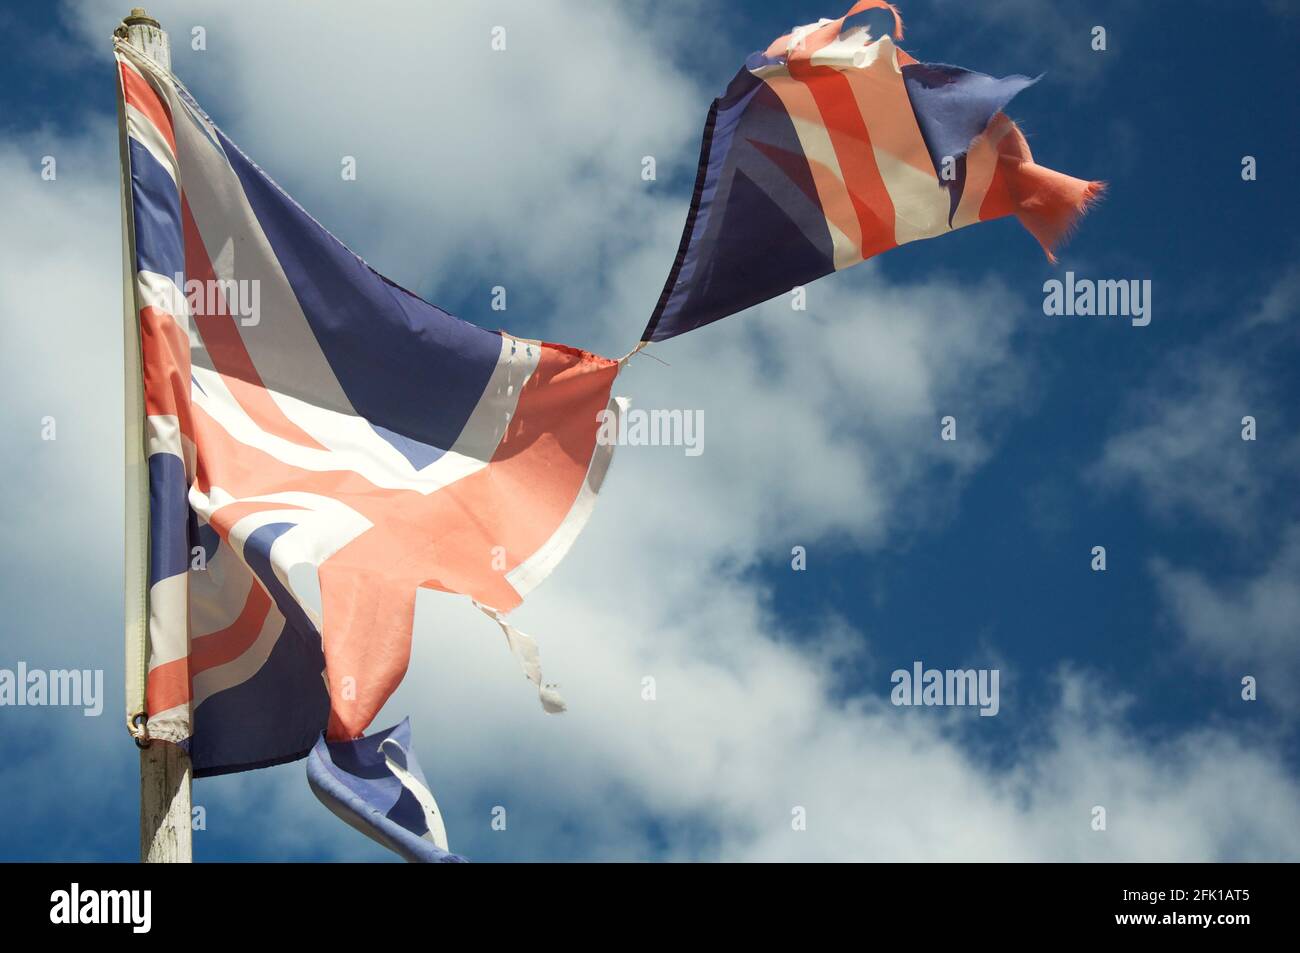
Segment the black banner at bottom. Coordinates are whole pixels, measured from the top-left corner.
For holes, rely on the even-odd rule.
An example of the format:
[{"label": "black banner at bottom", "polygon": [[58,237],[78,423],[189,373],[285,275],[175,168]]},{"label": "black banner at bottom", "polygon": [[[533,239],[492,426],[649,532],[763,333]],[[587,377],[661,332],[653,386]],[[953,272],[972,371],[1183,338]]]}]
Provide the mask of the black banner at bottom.
[{"label": "black banner at bottom", "polygon": [[9,864],[0,873],[8,884],[0,894],[0,908],[10,935],[76,933],[79,940],[211,940],[280,937],[337,942],[434,939],[453,924],[495,939],[520,929],[533,942],[569,942],[592,935],[625,937],[723,934],[731,940],[755,930],[769,941],[787,936],[805,943],[820,931],[850,927],[865,940],[901,929],[919,943],[951,936],[1076,936],[1133,933],[1182,941],[1197,935],[1224,941],[1261,927],[1276,930],[1288,921],[1294,871],[1289,865],[1187,864],[1079,865],[1054,864],[816,865],[482,865],[422,867],[398,865],[135,865]]}]

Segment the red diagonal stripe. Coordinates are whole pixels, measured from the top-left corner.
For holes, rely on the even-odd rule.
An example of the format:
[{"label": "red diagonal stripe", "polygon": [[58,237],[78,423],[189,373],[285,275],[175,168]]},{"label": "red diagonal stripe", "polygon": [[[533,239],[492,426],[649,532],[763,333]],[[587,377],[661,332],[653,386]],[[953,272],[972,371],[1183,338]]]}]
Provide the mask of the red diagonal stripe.
[{"label": "red diagonal stripe", "polygon": [[176,156],[176,145],[170,110],[150,85],[137,73],[124,63],[119,63],[125,101],[135,108],[152,122],[170,146],[172,153]]}]

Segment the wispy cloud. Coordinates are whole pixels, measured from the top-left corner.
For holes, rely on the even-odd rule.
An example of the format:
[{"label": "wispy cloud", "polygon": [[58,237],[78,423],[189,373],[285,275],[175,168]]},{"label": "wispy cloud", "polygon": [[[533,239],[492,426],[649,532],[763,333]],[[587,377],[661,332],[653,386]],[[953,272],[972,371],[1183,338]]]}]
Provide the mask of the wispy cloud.
[{"label": "wispy cloud", "polygon": [[[1287,422],[1289,416],[1275,370],[1295,358],[1297,339],[1286,321],[1296,308],[1297,274],[1294,269],[1279,275],[1257,302],[1206,335],[1171,352],[1137,391],[1124,401],[1116,427],[1086,475],[1094,484],[1112,492],[1137,491],[1146,509],[1167,519],[1191,515],[1219,529],[1246,536],[1275,521],[1276,508],[1291,505],[1286,479],[1300,461],[1300,438]],[[1248,427],[1253,418],[1254,440],[1242,439]]]},{"label": "wispy cloud", "polygon": [[1229,578],[1180,567],[1164,559],[1154,562],[1153,570],[1165,602],[1194,652],[1218,669],[1231,672],[1236,680],[1248,675],[1257,679],[1259,700],[1292,712],[1300,708],[1300,695],[1295,688],[1300,675],[1300,648],[1295,633],[1300,614],[1300,523],[1287,528],[1281,545],[1258,573]]}]

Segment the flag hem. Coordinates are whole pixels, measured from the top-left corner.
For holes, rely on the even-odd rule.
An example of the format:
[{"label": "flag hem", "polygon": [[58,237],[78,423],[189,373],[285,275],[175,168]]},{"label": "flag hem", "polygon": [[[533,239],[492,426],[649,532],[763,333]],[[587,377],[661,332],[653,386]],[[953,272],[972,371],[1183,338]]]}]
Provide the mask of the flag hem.
[{"label": "flag hem", "polygon": [[289,755],[258,761],[249,762],[236,765],[225,765],[208,768],[197,768],[193,770],[192,775],[196,779],[254,770],[286,764],[301,760],[310,754],[312,747],[308,747],[302,751]]},{"label": "flag hem", "polygon": [[676,286],[680,271],[688,254],[691,239],[701,203],[711,159],[712,145],[720,99],[714,99],[707,116],[702,139],[700,156],[692,198],[679,246],[663,290],[641,339],[644,342],[650,342]]},{"label": "flag hem", "polygon": [[146,689],[148,651],[150,518],[147,452],[144,434],[145,404],[139,317],[140,310],[130,156],[126,118],[126,96],[120,69],[117,70],[116,89],[119,147],[120,192],[123,238],[123,277],[124,483],[124,579],[125,706],[128,731],[137,737],[147,736],[147,722],[139,727],[134,722],[141,714],[147,718]]}]

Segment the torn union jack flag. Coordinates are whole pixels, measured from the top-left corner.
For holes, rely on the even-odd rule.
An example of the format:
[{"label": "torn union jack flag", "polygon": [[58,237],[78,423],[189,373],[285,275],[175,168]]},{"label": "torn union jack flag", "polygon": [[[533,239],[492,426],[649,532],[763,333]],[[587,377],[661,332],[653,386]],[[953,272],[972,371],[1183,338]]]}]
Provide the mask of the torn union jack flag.
[{"label": "torn union jack flag", "polygon": [[1036,164],[1022,133],[1001,110],[1034,80],[1021,76],[997,78],[951,66],[919,62],[893,42],[902,37],[902,20],[885,0],[859,0],[845,16],[799,27],[750,57],[708,114],[695,189],[678,255],[642,340],[658,341],[691,331],[902,244],[939,235],[974,223],[1014,215],[1051,256],[1082,212],[1100,194],[1103,184],[1074,178]]},{"label": "torn union jack flag", "polygon": [[591,512],[613,450],[597,439],[600,411],[622,412],[610,394],[620,363],[576,349],[489,332],[455,318],[380,276],[319,225],[218,129],[173,76],[125,43],[117,43],[131,277],[139,323],[149,513],[147,638],[140,651],[148,735],[184,745],[197,777],[258,767],[305,757],[325,730],[331,743],[359,737],[404,675],[409,658],[416,594],[420,587],[467,595],[496,620],[549,711],[564,705],[541,680],[535,644],[502,619],[564,556]]}]

